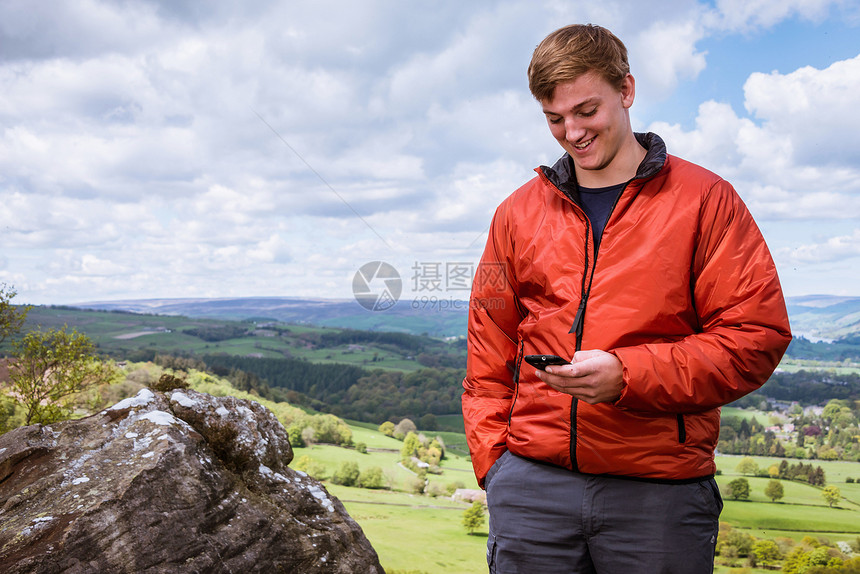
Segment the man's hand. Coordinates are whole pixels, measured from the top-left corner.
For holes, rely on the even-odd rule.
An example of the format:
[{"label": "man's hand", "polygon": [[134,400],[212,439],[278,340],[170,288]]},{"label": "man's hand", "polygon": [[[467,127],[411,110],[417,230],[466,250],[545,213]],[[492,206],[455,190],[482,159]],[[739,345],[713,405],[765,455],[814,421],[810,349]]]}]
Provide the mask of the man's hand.
[{"label": "man's hand", "polygon": [[573,396],[590,404],[595,404],[603,402],[613,402],[619,398],[624,388],[622,364],[615,355],[601,350],[576,351],[570,365],[548,366],[545,372],[538,370],[537,375],[541,380],[556,390]]}]

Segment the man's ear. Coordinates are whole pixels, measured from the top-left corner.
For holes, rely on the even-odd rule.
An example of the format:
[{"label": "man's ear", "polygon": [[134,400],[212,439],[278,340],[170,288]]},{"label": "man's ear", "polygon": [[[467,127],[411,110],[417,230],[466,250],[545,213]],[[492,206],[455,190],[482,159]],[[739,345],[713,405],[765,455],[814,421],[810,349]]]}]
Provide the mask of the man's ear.
[{"label": "man's ear", "polygon": [[622,103],[623,107],[628,108],[632,106],[635,96],[635,79],[629,72],[622,81],[620,92],[621,93]]}]

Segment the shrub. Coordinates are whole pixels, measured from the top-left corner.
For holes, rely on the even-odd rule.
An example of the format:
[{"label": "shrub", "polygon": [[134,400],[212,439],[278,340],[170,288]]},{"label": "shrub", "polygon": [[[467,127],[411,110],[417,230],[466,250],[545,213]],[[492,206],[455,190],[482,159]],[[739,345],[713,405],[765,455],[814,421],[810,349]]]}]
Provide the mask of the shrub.
[{"label": "shrub", "polygon": [[406,486],[407,490],[412,493],[417,494],[423,494],[425,490],[426,486],[426,480],[421,477],[410,477],[407,481]]},{"label": "shrub", "polygon": [[449,496],[453,496],[453,495],[457,489],[465,489],[466,487],[464,481],[455,481],[446,485],[446,491]]},{"label": "shrub", "polygon": [[151,384],[151,389],[162,392],[168,392],[175,389],[188,389],[189,384],[184,377],[178,377],[170,373],[164,372],[161,375],[157,381]]},{"label": "shrub", "polygon": [[730,530],[726,532],[720,532],[716,548],[717,553],[722,556],[735,557],[746,557],[752,552],[754,544],[754,540],[752,536],[744,532],[737,530]]},{"label": "shrub", "polygon": [[385,488],[385,481],[381,467],[375,466],[361,472],[357,480],[357,485],[363,488],[372,489],[380,489]]},{"label": "shrub", "polygon": [[351,462],[343,462],[331,478],[332,482],[339,485],[348,486],[353,486],[357,484],[360,475],[360,471],[357,463]]},{"label": "shrub", "polygon": [[297,471],[301,471],[318,480],[323,480],[327,478],[327,468],[322,464],[312,459],[307,455],[303,455],[291,463],[290,467]]},{"label": "shrub", "polygon": [[445,486],[442,485],[436,482],[432,482],[427,486],[426,490],[426,494],[433,497],[439,497],[444,496],[447,494]]}]

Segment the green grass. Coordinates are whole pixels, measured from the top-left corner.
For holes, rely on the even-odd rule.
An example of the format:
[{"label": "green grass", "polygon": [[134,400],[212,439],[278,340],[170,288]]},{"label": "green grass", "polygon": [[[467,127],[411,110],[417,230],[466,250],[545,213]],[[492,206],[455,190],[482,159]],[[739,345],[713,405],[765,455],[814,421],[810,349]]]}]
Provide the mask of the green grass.
[{"label": "green grass", "polygon": [[362,442],[369,448],[378,448],[391,449],[399,451],[402,446],[402,442],[385,435],[378,430],[379,425],[351,420],[346,420],[353,432],[353,442],[358,443]]},{"label": "green grass", "polygon": [[766,412],[753,409],[744,409],[733,407],[722,407],[721,412],[721,417],[728,417],[732,416],[748,420],[755,418],[760,424],[767,425],[769,421],[769,414]]},{"label": "green grass", "polygon": [[486,571],[486,530],[475,535],[469,535],[462,526],[463,513],[469,505],[449,500],[407,495],[399,493],[383,493],[326,484],[326,488],[343,502],[348,512],[360,525],[380,557],[380,562],[386,570],[398,570],[445,574],[469,574]]},{"label": "green grass", "polygon": [[860,534],[860,512],[843,508],[831,508],[824,506],[812,506],[787,503],[749,502],[726,500],[721,520],[738,527],[749,529],[753,535],[759,538],[770,538],[775,536],[768,531],[790,531],[808,533],[844,533],[849,540]]},{"label": "green grass", "polygon": [[[860,483],[846,483],[845,479],[850,477],[856,480],[860,479],[860,462],[838,461],[804,460],[802,462],[806,465],[820,466],[824,470],[828,485],[834,485],[838,487],[842,496],[855,505],[854,508],[860,509]],[[716,458],[717,468],[727,476],[740,475],[735,469],[737,465],[743,457],[739,455],[721,455]],[[772,457],[752,457],[761,469],[765,470],[774,465],[779,465],[783,459]],[[786,459],[789,465],[796,464],[799,459]],[[785,481],[786,488],[790,481]]]}]

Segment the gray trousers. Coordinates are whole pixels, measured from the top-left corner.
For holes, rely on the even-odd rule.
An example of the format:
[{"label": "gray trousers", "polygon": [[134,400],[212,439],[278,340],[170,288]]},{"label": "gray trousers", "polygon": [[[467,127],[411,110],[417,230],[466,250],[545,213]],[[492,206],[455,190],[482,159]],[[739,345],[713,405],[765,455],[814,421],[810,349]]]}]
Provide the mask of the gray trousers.
[{"label": "gray trousers", "polygon": [[582,474],[524,459],[507,452],[492,467],[487,480],[487,496],[490,518],[487,560],[491,574],[529,573],[544,572],[556,574],[697,574],[712,573],[715,547],[722,502],[716,482],[711,478],[688,484],[667,484]]}]

